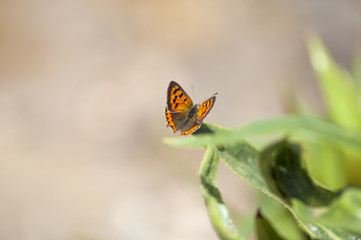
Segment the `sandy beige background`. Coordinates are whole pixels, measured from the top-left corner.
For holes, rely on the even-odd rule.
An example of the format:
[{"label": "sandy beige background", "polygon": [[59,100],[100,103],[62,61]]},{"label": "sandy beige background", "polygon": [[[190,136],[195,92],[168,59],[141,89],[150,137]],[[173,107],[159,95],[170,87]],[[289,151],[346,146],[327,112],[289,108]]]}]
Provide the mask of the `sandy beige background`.
[{"label": "sandy beige background", "polygon": [[[227,127],[234,127],[256,120],[284,114],[282,101],[288,97],[287,91],[291,88],[317,110],[322,112],[322,105],[314,75],[308,62],[305,40],[310,32],[317,32],[324,40],[338,62],[348,68],[361,45],[361,1],[303,0],[262,0],[222,1],[218,0],[147,1],[143,0],[113,1],[71,1],[19,0],[0,2],[0,239],[11,240],[81,239],[128,240],[157,240],[161,239],[182,240],[217,239],[210,225],[199,190],[197,172],[204,150],[186,150],[172,148],[163,144],[162,137],[174,136],[170,129],[166,129],[164,114],[167,87],[171,79],[179,82],[197,102],[218,91],[217,102],[206,120]],[[254,213],[258,197],[249,187],[221,164],[219,178],[219,184],[226,202],[231,208],[235,220]]]}]

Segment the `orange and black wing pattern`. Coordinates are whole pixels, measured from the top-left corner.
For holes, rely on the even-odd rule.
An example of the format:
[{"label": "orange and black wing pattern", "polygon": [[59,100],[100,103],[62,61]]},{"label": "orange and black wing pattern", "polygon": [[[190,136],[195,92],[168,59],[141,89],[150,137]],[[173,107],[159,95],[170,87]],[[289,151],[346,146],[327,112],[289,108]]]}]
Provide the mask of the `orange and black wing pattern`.
[{"label": "orange and black wing pattern", "polygon": [[171,112],[167,110],[167,107],[165,110],[165,115],[168,125],[167,123],[167,127],[171,127],[174,133],[180,129],[184,123],[185,123],[186,119],[187,112]]},{"label": "orange and black wing pattern", "polygon": [[216,99],[215,95],[207,100],[201,103],[199,108],[198,110],[197,117],[198,121],[196,121],[200,124],[212,108],[214,105]]},{"label": "orange and black wing pattern", "polygon": [[194,122],[189,129],[184,130],[180,135],[184,135],[186,136],[192,133],[197,130],[200,126],[200,124],[199,124],[195,122]]},{"label": "orange and black wing pattern", "polygon": [[179,135],[184,135],[186,136],[193,133],[194,132],[200,127],[204,119],[214,105],[216,97],[214,96],[201,103],[198,108],[197,113],[193,118],[187,119],[181,127],[181,134]]},{"label": "orange and black wing pattern", "polygon": [[168,87],[167,94],[167,106],[165,109],[165,114],[167,125],[172,128],[173,132],[179,131],[182,133],[179,135],[187,135],[191,134],[199,128],[203,120],[209,112],[213,106],[217,97],[213,96],[200,104],[200,105],[197,104],[193,106],[192,100],[179,84],[174,81],[171,81]]},{"label": "orange and black wing pattern", "polygon": [[174,81],[171,81],[168,88],[167,95],[167,105],[168,111],[178,112],[187,111],[193,106],[193,103],[191,99],[188,95],[182,88],[179,84]]}]

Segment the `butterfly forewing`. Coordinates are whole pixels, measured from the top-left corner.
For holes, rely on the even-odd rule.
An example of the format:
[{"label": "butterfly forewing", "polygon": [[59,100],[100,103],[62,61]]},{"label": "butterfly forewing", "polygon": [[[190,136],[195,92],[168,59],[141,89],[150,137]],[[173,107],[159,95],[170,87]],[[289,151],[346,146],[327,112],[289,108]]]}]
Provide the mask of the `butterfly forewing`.
[{"label": "butterfly forewing", "polygon": [[172,111],[176,112],[187,111],[193,106],[193,103],[191,99],[188,95],[182,88],[179,84],[173,81],[171,81],[168,88],[167,95],[167,103],[168,111]]},{"label": "butterfly forewing", "polygon": [[216,98],[215,95],[207,100],[201,103],[197,114],[198,122],[199,123],[203,122],[202,121],[206,116],[212,108],[215,102]]}]

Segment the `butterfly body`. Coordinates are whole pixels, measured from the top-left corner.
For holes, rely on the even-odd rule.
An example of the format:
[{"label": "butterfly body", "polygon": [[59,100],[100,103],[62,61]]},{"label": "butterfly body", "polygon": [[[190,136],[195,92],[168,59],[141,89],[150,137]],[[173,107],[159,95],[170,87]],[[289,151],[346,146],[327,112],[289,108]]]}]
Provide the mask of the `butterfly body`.
[{"label": "butterfly body", "polygon": [[178,83],[171,81],[168,88],[167,101],[167,106],[165,109],[165,114],[168,125],[172,128],[173,132],[180,131],[182,135],[187,135],[192,133],[197,130],[200,126],[203,120],[213,106],[216,98],[215,95],[199,104],[194,105],[191,99]]}]

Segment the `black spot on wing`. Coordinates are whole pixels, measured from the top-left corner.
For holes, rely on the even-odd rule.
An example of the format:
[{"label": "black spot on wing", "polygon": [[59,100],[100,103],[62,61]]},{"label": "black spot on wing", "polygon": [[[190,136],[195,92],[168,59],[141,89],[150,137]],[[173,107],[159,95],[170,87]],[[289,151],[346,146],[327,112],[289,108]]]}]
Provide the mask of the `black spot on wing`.
[{"label": "black spot on wing", "polygon": [[174,88],[173,95],[176,95],[177,92],[182,90],[178,89],[180,88],[176,88],[175,90]]}]

